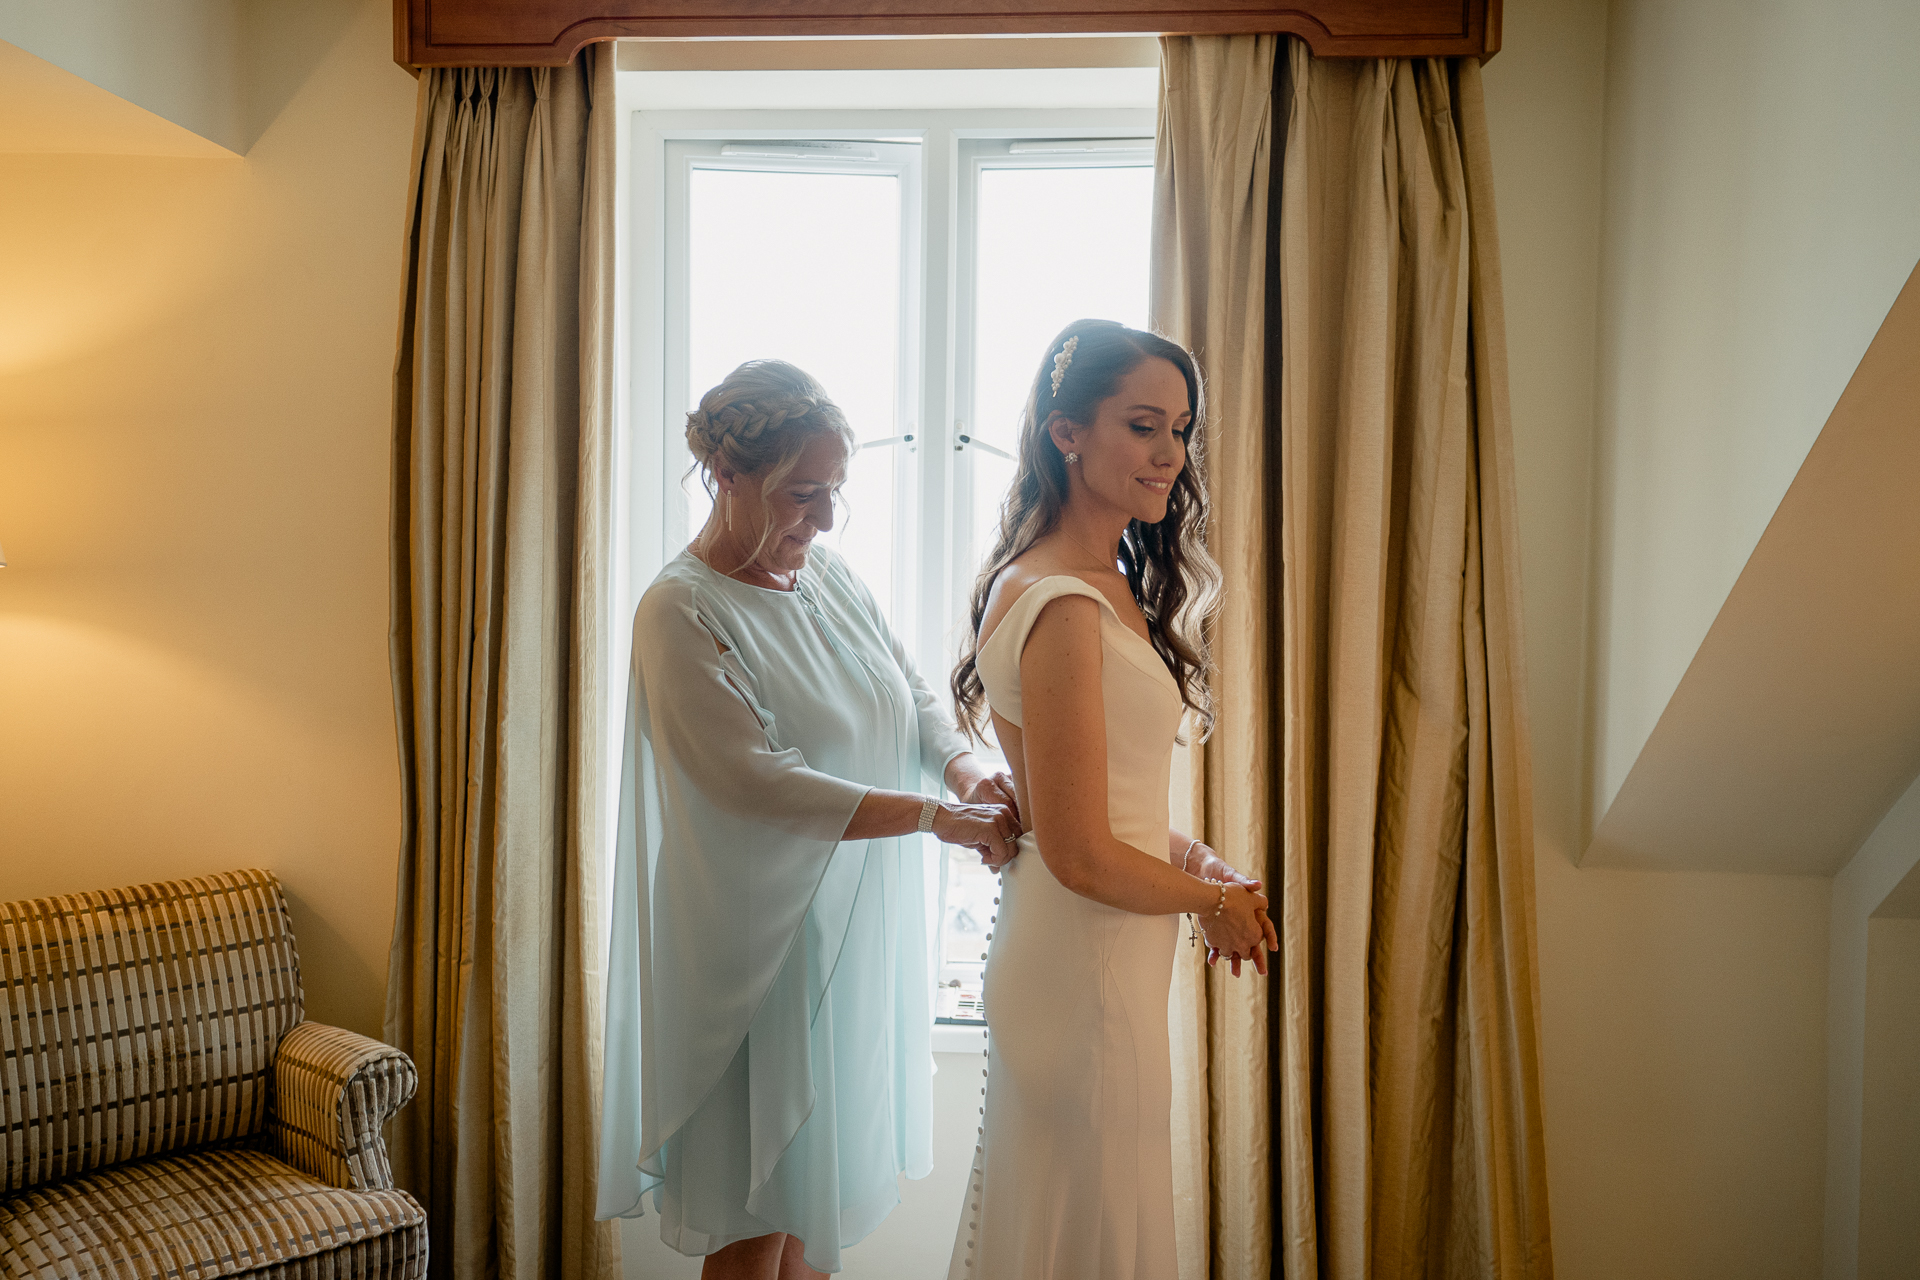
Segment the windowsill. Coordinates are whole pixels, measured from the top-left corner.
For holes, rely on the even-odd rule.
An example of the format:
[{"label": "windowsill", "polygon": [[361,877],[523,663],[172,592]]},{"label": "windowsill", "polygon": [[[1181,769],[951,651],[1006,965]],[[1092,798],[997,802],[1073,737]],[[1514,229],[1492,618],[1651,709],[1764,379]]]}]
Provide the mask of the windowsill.
[{"label": "windowsill", "polygon": [[985,1048],[985,1023],[964,1024],[936,1022],[932,1030],[932,1048],[935,1053],[956,1053],[979,1054]]}]

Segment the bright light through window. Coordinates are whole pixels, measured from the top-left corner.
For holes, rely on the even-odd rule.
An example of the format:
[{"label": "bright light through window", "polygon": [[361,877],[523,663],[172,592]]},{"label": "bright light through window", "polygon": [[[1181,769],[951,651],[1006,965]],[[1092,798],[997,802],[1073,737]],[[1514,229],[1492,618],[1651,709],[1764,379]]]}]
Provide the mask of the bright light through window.
[{"label": "bright light through window", "polygon": [[[803,368],[821,382],[863,442],[898,435],[901,256],[900,180],[896,175],[695,168],[689,176],[688,407],[748,358],[779,358]],[[895,538],[895,450],[883,446],[856,453],[829,542],[847,558],[891,615]],[[704,523],[711,506],[696,477],[688,480],[689,541]]]},{"label": "bright light through window", "polygon": [[1147,321],[1152,169],[1146,165],[1110,168],[984,168],[978,186],[974,406],[980,435],[1012,451],[1015,424],[1045,344],[1066,324],[1079,318],[1104,318],[1143,328]]},{"label": "bright light through window", "polygon": [[[972,433],[1009,454],[1016,454],[1019,417],[1041,357],[1053,335],[1074,319],[1103,317],[1143,329],[1147,321],[1152,168],[1140,167],[983,168],[978,182]],[[1012,475],[1013,464],[986,451],[974,451],[973,565],[989,552],[997,529],[999,504]]]}]

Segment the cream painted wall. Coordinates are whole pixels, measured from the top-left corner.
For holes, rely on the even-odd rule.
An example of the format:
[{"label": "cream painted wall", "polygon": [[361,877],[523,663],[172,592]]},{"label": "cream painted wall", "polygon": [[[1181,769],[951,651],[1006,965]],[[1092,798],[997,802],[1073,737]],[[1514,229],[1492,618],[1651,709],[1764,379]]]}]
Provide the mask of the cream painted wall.
[{"label": "cream painted wall", "polygon": [[1606,229],[1602,288],[1589,829],[1611,802],[1806,453],[1920,253],[1920,6],[1906,0],[1614,0],[1607,49]]},{"label": "cream painted wall", "polygon": [[1825,1105],[1824,1042],[1827,880],[1814,878],[1576,868],[1556,853],[1538,858],[1548,1157],[1557,1274],[1561,1280],[1807,1280],[1820,1268]]},{"label": "cream painted wall", "polygon": [[1865,1120],[1861,1161],[1859,1280],[1909,1280],[1920,1271],[1920,919],[1875,919],[1870,921],[1867,995],[1864,1106]]},{"label": "cream painted wall", "polygon": [[1832,880],[1826,1011],[1827,1090],[1824,1277],[1828,1280],[1852,1280],[1860,1266],[1861,1191],[1871,918],[1920,864],[1920,781],[1914,781],[1849,862]]},{"label": "cream painted wall", "polygon": [[1586,838],[1581,799],[1588,628],[1588,569],[1597,385],[1609,8],[1605,0],[1543,3],[1508,4],[1504,51],[1485,68],[1506,296],[1533,736],[1545,1116],[1556,1271],[1562,1280],[1802,1279],[1819,1269],[1824,1121],[1823,1031],[1828,882],[1816,879],[1578,869]]},{"label": "cream painted wall", "polygon": [[312,68],[281,87],[288,103],[244,161],[0,155],[0,473],[0,697],[0,897],[36,896],[251,865],[275,869],[292,897],[310,1016],[376,1034],[381,1019],[398,841],[398,790],[386,649],[389,398],[415,82],[390,62],[390,8],[381,0],[361,0],[336,38],[286,65]]}]

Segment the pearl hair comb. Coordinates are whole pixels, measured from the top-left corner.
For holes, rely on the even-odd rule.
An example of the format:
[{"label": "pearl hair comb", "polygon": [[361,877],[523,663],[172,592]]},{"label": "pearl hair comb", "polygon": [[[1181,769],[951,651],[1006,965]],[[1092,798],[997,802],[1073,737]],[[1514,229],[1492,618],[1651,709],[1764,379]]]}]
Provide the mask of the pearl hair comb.
[{"label": "pearl hair comb", "polygon": [[1054,359],[1051,380],[1052,394],[1057,397],[1060,387],[1072,361],[1079,339],[1077,335],[1068,339]]}]

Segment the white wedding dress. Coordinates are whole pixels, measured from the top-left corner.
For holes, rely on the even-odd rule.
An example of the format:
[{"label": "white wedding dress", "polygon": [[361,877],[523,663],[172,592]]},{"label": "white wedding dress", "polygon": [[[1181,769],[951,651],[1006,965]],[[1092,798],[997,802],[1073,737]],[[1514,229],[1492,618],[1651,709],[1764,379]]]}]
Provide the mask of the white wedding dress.
[{"label": "white wedding dress", "polygon": [[[949,1273],[950,1280],[1175,1280],[1168,1003],[1178,916],[1132,914],[1073,894],[1053,878],[1030,832],[1004,871],[985,973],[985,1007],[989,1026],[983,1121]],[[1183,707],[1176,682],[1152,646],[1126,626],[1097,589],[1073,576],[1049,576],[1028,587],[977,654],[977,665],[991,708],[1005,720],[1023,725],[1018,664],[1028,634],[1046,604],[1066,594],[1088,595],[1101,603],[1101,680],[1106,721],[1109,818],[1113,837],[1158,858],[1167,859],[1169,768]]]}]

